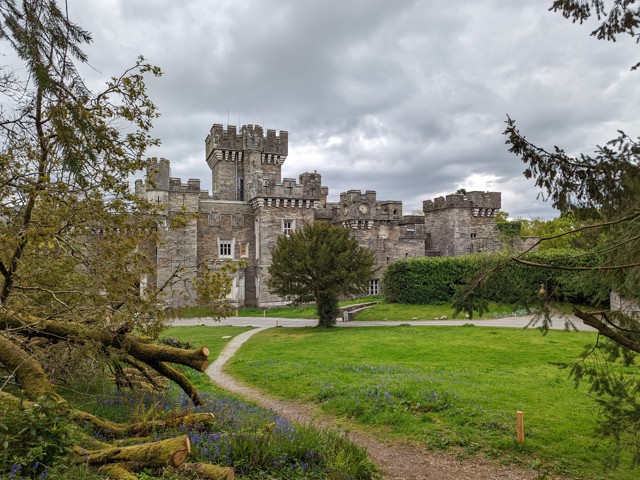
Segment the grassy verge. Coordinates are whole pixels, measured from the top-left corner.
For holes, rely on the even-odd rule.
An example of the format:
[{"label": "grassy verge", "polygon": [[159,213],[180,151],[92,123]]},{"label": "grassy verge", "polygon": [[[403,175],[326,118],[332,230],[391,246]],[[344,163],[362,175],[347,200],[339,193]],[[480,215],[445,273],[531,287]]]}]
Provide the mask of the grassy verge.
[{"label": "grassy verge", "polygon": [[[534,330],[499,329],[476,327],[382,327],[374,329],[274,329],[260,333],[251,339],[232,360],[228,371],[251,384],[283,398],[316,402],[329,412],[350,417],[377,430],[379,434],[422,442],[434,448],[454,448],[460,456],[479,452],[502,461],[527,465],[536,464],[539,470],[581,478],[629,480],[638,478],[638,471],[628,467],[630,454],[595,436],[597,406],[584,387],[576,389],[559,366],[575,362],[585,345],[595,340],[594,334],[551,331],[546,337]],[[525,413],[526,441],[522,447],[515,442],[515,413],[518,409]],[[610,471],[606,461],[616,457],[616,453],[622,453],[623,461],[617,470]]]},{"label": "grassy verge", "polygon": [[[431,320],[445,317],[449,319],[453,318],[454,309],[451,304],[429,305],[390,304],[384,302],[383,297],[366,297],[338,302],[340,306],[345,306],[374,301],[381,302],[377,305],[366,309],[358,313],[356,320],[382,320],[399,321],[416,319],[417,320]],[[239,316],[254,317],[316,319],[317,315],[315,305],[307,305],[305,306],[269,308],[270,309],[250,308],[241,308],[237,311]],[[489,312],[478,318],[491,318],[526,314],[528,312],[520,308],[509,305],[492,302],[489,306]],[[211,311],[205,307],[187,307],[174,312],[175,317],[196,318],[211,316]],[[457,318],[465,318],[461,313]]]},{"label": "grassy verge", "polygon": [[[163,394],[119,392],[94,386],[91,401],[84,404],[84,410],[117,421],[141,421],[187,411],[214,413],[215,424],[206,430],[180,428],[174,431],[153,432],[156,439],[177,435],[189,434],[192,447],[189,462],[204,462],[235,467],[238,480],[277,478],[318,480],[347,478],[364,480],[378,478],[375,468],[368,458],[365,450],[334,431],[322,430],[309,425],[303,426],[292,424],[270,411],[244,401],[215,387],[204,373],[184,368],[181,369],[200,391],[206,405],[194,408],[188,399],[173,385]],[[248,329],[243,327],[170,327],[164,336],[183,344],[205,345],[211,350],[210,358],[214,359],[230,338]],[[164,471],[150,471],[144,474],[144,479],[176,479],[175,472],[169,468]],[[93,479],[98,478],[88,472],[86,477],[74,470],[74,478]]]},{"label": "grassy verge", "polygon": [[[427,305],[395,304],[382,302],[377,305],[363,310],[357,314],[356,321],[362,321],[373,320],[377,321],[384,320],[394,321],[415,320],[452,319],[454,318],[465,319],[464,313],[454,317],[454,310],[451,304]],[[474,316],[474,318],[492,318],[527,314],[531,312],[509,305],[492,302],[489,305],[489,311],[478,317]]]}]

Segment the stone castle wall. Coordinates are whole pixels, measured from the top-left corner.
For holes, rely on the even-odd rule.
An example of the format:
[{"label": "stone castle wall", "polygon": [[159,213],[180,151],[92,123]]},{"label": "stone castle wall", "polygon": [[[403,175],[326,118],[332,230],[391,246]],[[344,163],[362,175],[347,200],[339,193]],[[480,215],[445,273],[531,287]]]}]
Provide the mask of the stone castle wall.
[{"label": "stone castle wall", "polygon": [[[268,271],[271,261],[271,253],[279,236],[315,221],[325,221],[351,229],[361,245],[371,249],[376,255],[380,279],[386,265],[399,259],[429,255],[462,255],[471,252],[498,250],[502,243],[495,224],[495,215],[501,206],[500,192],[471,192],[450,195],[423,202],[424,215],[404,216],[402,201],[376,199],[376,191],[351,190],[341,193],[339,203],[327,202],[328,190],[317,172],[301,174],[298,180],[281,177],[281,168],[288,154],[288,132],[269,130],[265,134],[261,126],[246,125],[238,132],[235,126],[214,125],[205,141],[206,161],[212,171],[212,192],[201,191],[199,180],[191,179],[184,183],[179,179],[170,177],[170,162],[165,159],[149,159],[146,181],[136,180],[136,192],[158,206],[160,237],[156,250],[157,275],[145,280],[160,286],[167,282],[165,297],[168,304],[177,306],[197,304],[197,299],[192,284],[200,265],[214,266],[225,261],[243,262],[245,266],[236,275],[229,299],[235,305],[276,306],[287,302],[268,291]],[[178,268],[180,272],[179,280],[169,281]]]}]

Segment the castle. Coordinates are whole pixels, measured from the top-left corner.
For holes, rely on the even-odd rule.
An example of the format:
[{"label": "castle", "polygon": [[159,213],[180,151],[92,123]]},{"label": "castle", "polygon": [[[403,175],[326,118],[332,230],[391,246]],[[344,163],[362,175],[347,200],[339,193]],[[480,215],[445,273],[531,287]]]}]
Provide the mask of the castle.
[{"label": "castle", "polygon": [[[378,200],[375,191],[350,190],[340,194],[340,202],[328,202],[328,187],[321,184],[321,175],[315,172],[301,174],[298,180],[281,177],[281,168],[288,155],[288,132],[265,131],[258,125],[244,125],[238,133],[235,126],[214,124],[205,141],[206,161],[212,172],[212,192],[200,190],[200,180],[190,179],[185,185],[179,178],[171,178],[169,160],[149,159],[146,181],[136,180],[136,192],[160,207],[159,241],[155,249],[156,275],[143,279],[143,285],[162,286],[165,300],[171,306],[194,305],[197,301],[192,282],[200,265],[213,265],[223,260],[243,261],[245,266],[236,273],[229,299],[235,306],[280,306],[286,302],[268,291],[267,282],[272,249],[279,235],[285,235],[307,223],[322,221],[350,228],[361,244],[375,252],[381,275],[386,264],[403,258],[425,256],[457,256],[473,252],[495,251],[503,244],[494,219],[501,206],[501,193],[475,191],[428,200],[423,203],[423,215],[403,215],[402,201]],[[369,282],[369,294],[381,293],[380,277]]]}]

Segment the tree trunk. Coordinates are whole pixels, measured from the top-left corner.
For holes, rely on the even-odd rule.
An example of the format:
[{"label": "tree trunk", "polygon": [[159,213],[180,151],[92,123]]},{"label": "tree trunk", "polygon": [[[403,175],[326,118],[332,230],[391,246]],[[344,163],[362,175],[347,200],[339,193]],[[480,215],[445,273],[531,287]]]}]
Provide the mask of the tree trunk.
[{"label": "tree trunk", "polygon": [[95,329],[88,329],[76,324],[59,322],[52,320],[42,320],[29,316],[14,314],[2,309],[0,313],[0,324],[6,328],[19,329],[19,333],[30,336],[42,336],[55,339],[65,339],[71,341],[94,341],[124,351],[142,362],[161,361],[185,365],[203,372],[208,366],[209,349],[203,346],[199,349],[189,350],[154,344],[148,339],[144,339],[128,333],[115,333],[105,328]]},{"label": "tree trunk", "polygon": [[57,396],[50,381],[41,365],[36,361],[26,352],[4,336],[0,335],[0,363],[5,365],[6,368],[15,375],[16,379],[23,389],[28,398],[34,400],[43,395],[47,394],[57,397]]},{"label": "tree trunk", "polygon": [[116,480],[138,480],[138,476],[133,473],[125,466],[121,464],[115,463],[113,464],[108,464],[104,465],[98,469],[98,472],[105,475],[109,478]]},{"label": "tree trunk", "polygon": [[89,422],[98,428],[104,434],[111,436],[143,436],[148,435],[151,431],[183,425],[192,427],[197,424],[203,426],[209,425],[214,421],[214,417],[212,413],[206,413],[186,414],[169,418],[165,420],[153,420],[129,424],[122,424],[105,420],[88,413],[78,410],[73,410],[72,414],[72,418]]},{"label": "tree trunk", "polygon": [[637,342],[629,338],[623,334],[617,332],[601,320],[594,315],[583,311],[574,306],[573,308],[574,314],[584,322],[585,324],[594,328],[601,334],[609,338],[615,342],[633,351],[640,353],[640,343]]},{"label": "tree trunk", "polygon": [[130,469],[141,468],[158,468],[170,464],[175,467],[181,466],[192,449],[187,435],[145,444],[122,447],[114,447],[96,450],[88,450],[78,447],[73,448],[75,452],[79,457],[79,461],[94,465],[101,465],[111,463],[117,463]]},{"label": "tree trunk", "polygon": [[[196,405],[203,405],[198,392],[184,375],[166,363],[175,363],[191,367],[199,371],[207,370],[209,350],[204,346],[199,349],[189,350],[154,344],[148,339],[144,339],[128,333],[114,333],[104,328],[98,329],[88,329],[78,325],[50,320],[39,320],[33,317],[16,315],[4,310],[0,310],[0,325],[14,329],[27,336],[39,336],[58,340],[62,339],[73,342],[82,341],[92,341],[100,343],[105,346],[114,348],[149,366],[178,384]],[[6,366],[12,370],[20,366],[23,378],[29,377],[28,383],[30,390],[27,394],[33,399],[52,389],[48,379],[37,362],[27,362],[28,366],[22,367],[22,359],[27,353],[22,351],[16,358],[12,342],[5,339],[5,345],[0,345],[0,362],[4,362],[4,356],[10,364]]]},{"label": "tree trunk", "polygon": [[203,463],[185,463],[178,468],[178,473],[201,480],[235,480],[235,473],[233,468],[229,467],[224,467]]}]

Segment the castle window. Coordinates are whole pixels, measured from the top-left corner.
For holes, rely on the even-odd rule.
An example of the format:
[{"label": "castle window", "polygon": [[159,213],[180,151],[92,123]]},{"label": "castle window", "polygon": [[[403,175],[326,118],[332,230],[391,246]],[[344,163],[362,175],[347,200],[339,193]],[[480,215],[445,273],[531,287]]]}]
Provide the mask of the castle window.
[{"label": "castle window", "polygon": [[282,224],[283,226],[283,232],[285,236],[289,236],[291,232],[295,229],[295,221],[293,220],[283,220]]},{"label": "castle window", "polygon": [[222,257],[231,257],[232,255],[232,241],[230,240],[220,240],[219,243],[219,256]]},{"label": "castle window", "polygon": [[368,290],[368,294],[371,295],[378,295],[379,293],[379,281],[378,279],[374,279],[369,282]]},{"label": "castle window", "polygon": [[470,237],[473,239],[477,238],[477,233],[472,233],[471,232]]},{"label": "castle window", "polygon": [[243,259],[244,258],[248,257],[249,253],[249,243],[247,242],[242,242],[240,245],[240,255]]}]

